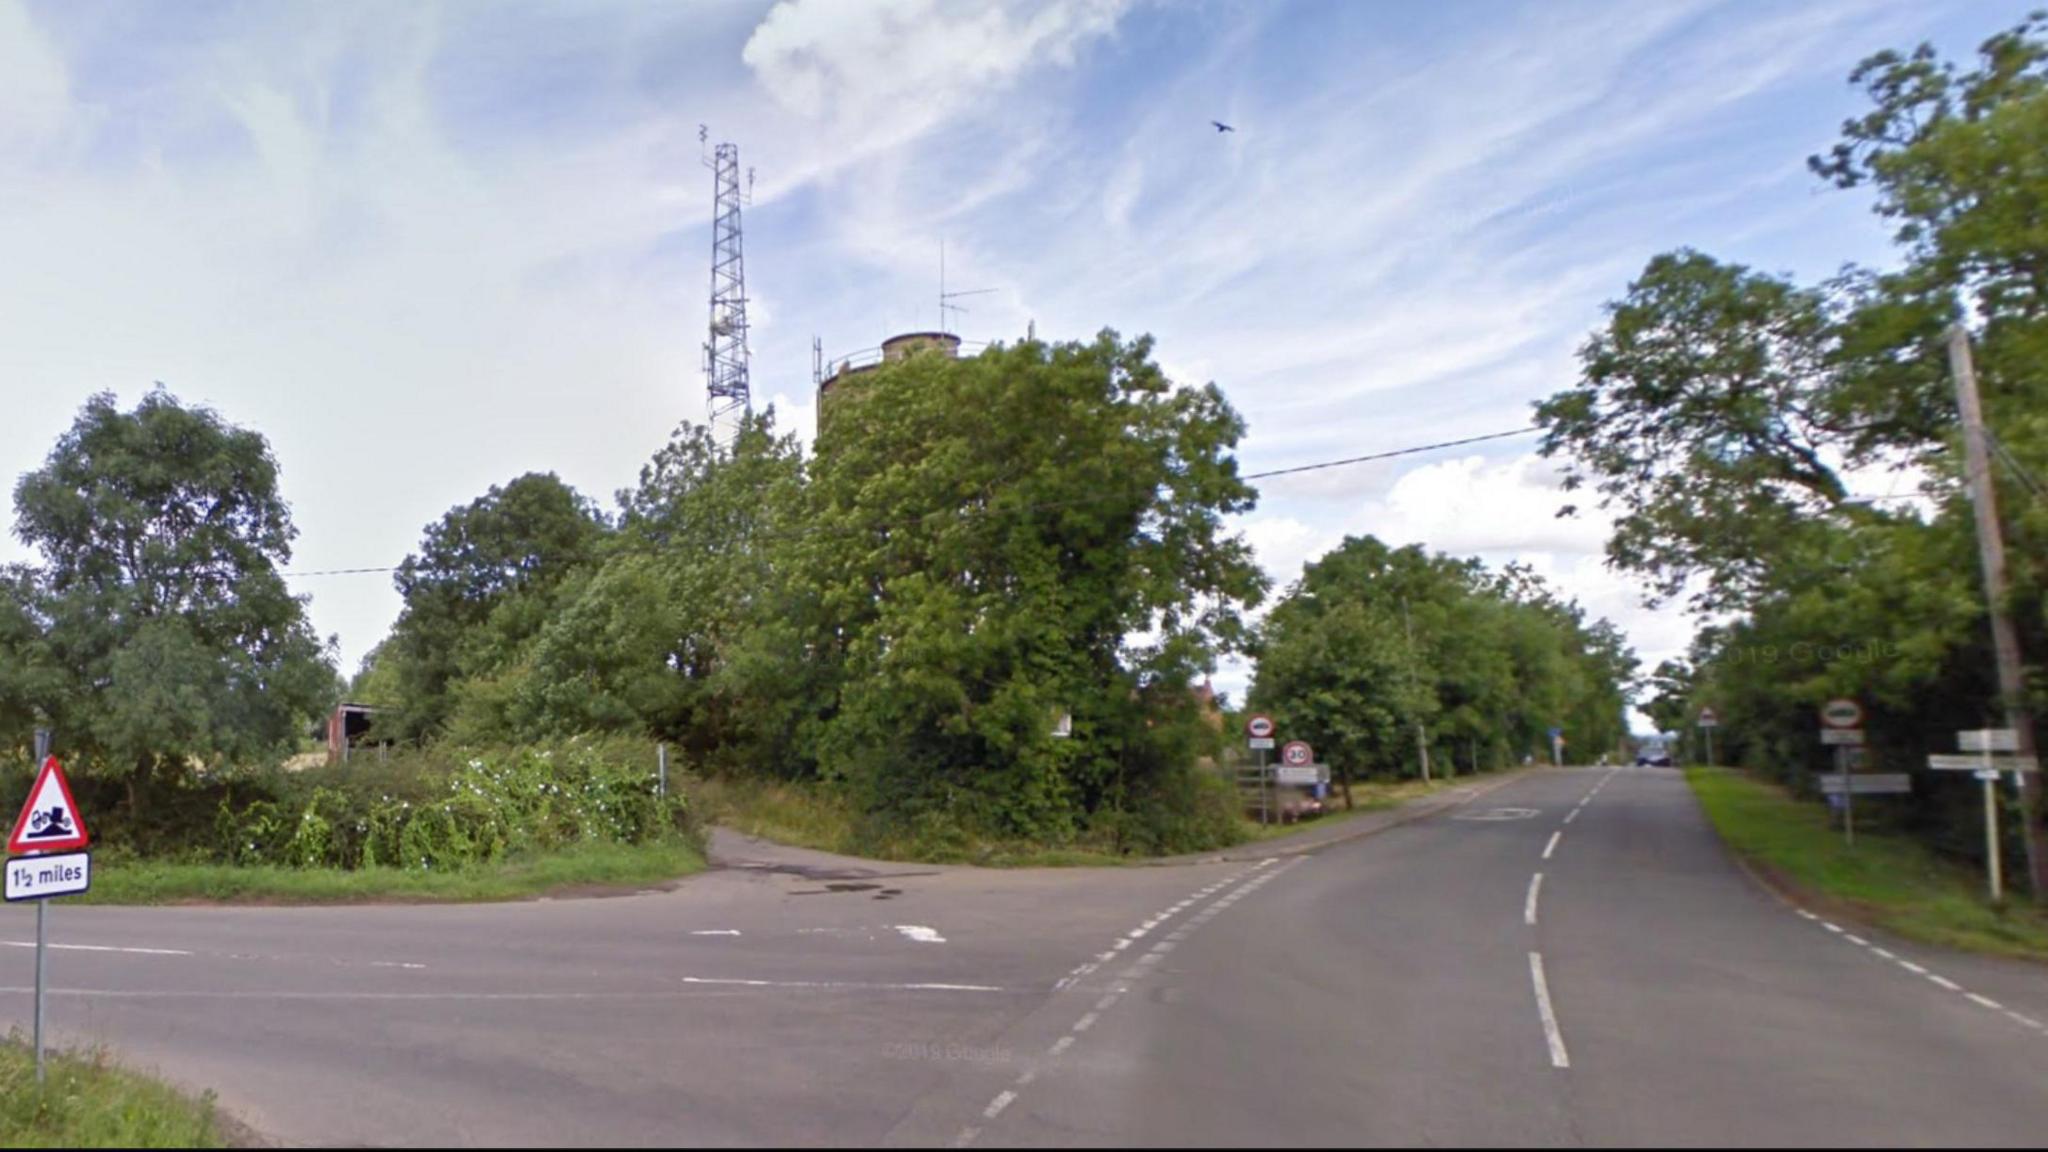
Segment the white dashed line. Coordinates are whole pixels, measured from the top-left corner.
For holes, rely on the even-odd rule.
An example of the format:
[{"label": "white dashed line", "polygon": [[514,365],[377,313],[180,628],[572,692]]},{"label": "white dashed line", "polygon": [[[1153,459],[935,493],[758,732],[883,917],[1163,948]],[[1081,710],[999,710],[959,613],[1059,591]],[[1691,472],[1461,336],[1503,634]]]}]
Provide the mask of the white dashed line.
[{"label": "white dashed line", "polygon": [[1529,957],[1531,974],[1535,995],[1553,1066],[1560,1069],[1569,1068],[1569,1059],[1553,1008],[1545,976],[1541,954],[1531,951]]},{"label": "white dashed line", "polygon": [[1528,891],[1525,903],[1525,923],[1530,926],[1537,924],[1539,894],[1543,879],[1543,874],[1539,872],[1533,875]]},{"label": "white dashed line", "polygon": [[[1141,979],[1195,928],[1301,862],[1305,857],[1296,857],[1282,865],[1280,858],[1269,858],[1210,885],[1153,917],[1117,940],[1092,963],[1079,966],[1054,988],[1061,991],[1072,984],[1075,976],[1086,975],[1181,912],[1236,884],[1235,888],[1209,904],[1152,947],[1120,975],[1127,980]],[[1091,1029],[1129,988],[1121,985],[1098,1000],[1093,1009],[1076,1020],[1068,1033],[1052,1043],[1047,1056],[1057,1060],[1074,1046],[1079,1036]],[[1017,1099],[1015,1087],[998,1094],[983,1112],[986,1119],[994,1119]],[[954,1145],[967,1148],[981,1136],[981,1127],[964,1127]],[[1014,1085],[1018,1089],[1033,1082],[1039,1070],[1033,1067],[1019,1076]],[[1245,880],[1246,873],[1259,873],[1254,879]],[[1279,863],[1280,867],[1261,871]]]},{"label": "white dashed line", "polygon": [[1573,822],[1581,810],[1580,808],[1575,808],[1567,814],[1563,821],[1564,824],[1568,825]]},{"label": "white dashed line", "polygon": [[1894,953],[1817,916],[1807,910],[1794,907],[1794,911],[1802,918],[1819,924],[1830,932],[1915,975],[1920,976],[1946,991],[1958,993],[1981,1007],[2002,1013],[2017,1023],[2036,1031],[2048,1030],[2032,1019],[2006,1008],[1997,1001],[1967,989],[1944,976],[1930,971],[1922,965],[1898,956]]},{"label": "white dashed line", "polygon": [[935,930],[929,927],[916,925],[895,925],[895,930],[910,940],[922,943],[945,943],[945,938]]},{"label": "white dashed line", "polygon": [[1554,832],[1542,853],[1542,858],[1546,860],[1550,859],[1560,840],[1562,835],[1561,831]]}]

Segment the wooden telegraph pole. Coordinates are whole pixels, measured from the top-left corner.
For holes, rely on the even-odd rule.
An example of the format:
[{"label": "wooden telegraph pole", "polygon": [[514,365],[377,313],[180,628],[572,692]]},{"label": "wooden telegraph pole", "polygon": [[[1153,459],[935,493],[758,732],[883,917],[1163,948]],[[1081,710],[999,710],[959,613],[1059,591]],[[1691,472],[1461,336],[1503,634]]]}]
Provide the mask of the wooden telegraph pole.
[{"label": "wooden telegraph pole", "polygon": [[[1986,431],[1976,382],[1968,332],[1959,322],[1948,330],[1948,352],[1957,390],[1958,406],[1964,437],[1965,461],[1983,572],[1999,687],[2007,727],[2018,733],[2019,755],[2032,756],[2038,751],[2033,726],[2025,705],[2021,655],[2016,630],[2007,608],[2007,578],[2005,554],[1986,437]],[[2025,852],[2032,896],[2037,903],[2048,902],[2048,842],[2044,842],[2041,784],[2039,772],[2018,772]]]}]

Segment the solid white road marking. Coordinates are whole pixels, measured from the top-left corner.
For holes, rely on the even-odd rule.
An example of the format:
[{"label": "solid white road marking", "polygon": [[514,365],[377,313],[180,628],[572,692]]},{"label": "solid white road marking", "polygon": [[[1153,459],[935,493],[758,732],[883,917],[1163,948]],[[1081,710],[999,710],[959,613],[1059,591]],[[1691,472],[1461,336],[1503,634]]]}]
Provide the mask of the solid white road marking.
[{"label": "solid white road marking", "polygon": [[1525,923],[1530,926],[1534,926],[1537,922],[1539,893],[1543,879],[1543,874],[1539,872],[1533,875],[1528,891],[1525,904]]},{"label": "solid white road marking", "polygon": [[[134,947],[124,947],[71,944],[48,944],[48,948],[55,950],[107,953],[172,956],[194,956],[193,952],[181,950]],[[33,949],[37,945],[32,941],[0,941],[0,946]]]},{"label": "solid white road marking", "polygon": [[872,983],[821,981],[783,981],[731,978],[705,978],[686,976],[681,978],[682,983],[698,985],[717,985],[774,988],[861,989],[931,991],[1000,992],[1002,988],[994,986],[942,983]]},{"label": "solid white road marking", "polygon": [[2004,1011],[2003,1006],[1998,1002],[1974,992],[1966,993],[1967,998],[1983,1007],[1995,1011]]},{"label": "solid white road marking", "polygon": [[2010,1018],[2026,1027],[2042,1031],[2043,1026],[2040,1022],[2014,1011],[2007,1009],[2006,1013]]},{"label": "solid white road marking", "polygon": [[1862,938],[1853,934],[1845,934],[1844,937],[1847,941],[1860,947],[1869,947],[1869,942]]},{"label": "solid white road marking", "polygon": [[1540,953],[1531,951],[1529,956],[1533,987],[1553,1066],[1562,1069],[1569,1068],[1569,1059],[1554,1011],[1548,988]]},{"label": "solid white road marking", "polygon": [[946,939],[931,927],[912,925],[895,925],[895,930],[911,940],[923,943],[944,943]]},{"label": "solid white road marking", "polygon": [[1542,854],[1542,858],[1546,860],[1550,859],[1560,840],[1562,835],[1561,831],[1556,831],[1551,837]]},{"label": "solid white road marking", "polygon": [[1831,922],[1822,922],[1822,926],[1831,933],[1838,934],[1842,934],[1844,930],[1838,926]]},{"label": "solid white road marking", "polygon": [[1913,962],[1905,960],[1900,960],[1899,963],[1901,967],[1915,974],[1924,976],[1928,974],[1928,970],[1921,966]]},{"label": "solid white road marking", "polygon": [[987,1108],[984,1114],[987,1119],[994,1119],[1017,1098],[1014,1091],[1006,1089],[998,1094]]},{"label": "solid white road marking", "polygon": [[1872,950],[1874,954],[1884,959],[1891,961],[1897,961],[1899,957],[1884,948],[1872,946]]},{"label": "solid white road marking", "polygon": [[1961,992],[1960,986],[1942,976],[1930,973],[1927,977],[1931,982],[1949,991]]},{"label": "solid white road marking", "polygon": [[738,930],[697,930],[690,933],[693,936],[720,936],[739,937],[742,933]]}]

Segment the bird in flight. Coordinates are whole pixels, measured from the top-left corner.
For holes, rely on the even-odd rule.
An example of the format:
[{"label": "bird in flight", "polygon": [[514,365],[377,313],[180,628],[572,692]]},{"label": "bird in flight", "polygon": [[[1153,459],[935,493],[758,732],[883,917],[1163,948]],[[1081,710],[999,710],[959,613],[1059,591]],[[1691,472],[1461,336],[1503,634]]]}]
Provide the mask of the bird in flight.
[{"label": "bird in flight", "polygon": [[1236,128],[1220,121],[1211,121],[1219,133],[1230,132],[1234,132]]}]

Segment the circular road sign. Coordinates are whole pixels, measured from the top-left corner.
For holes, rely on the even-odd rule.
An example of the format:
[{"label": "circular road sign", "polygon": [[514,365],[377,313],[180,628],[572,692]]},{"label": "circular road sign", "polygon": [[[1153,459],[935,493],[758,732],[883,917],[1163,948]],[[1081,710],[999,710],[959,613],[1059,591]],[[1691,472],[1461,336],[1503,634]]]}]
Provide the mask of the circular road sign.
[{"label": "circular road sign", "polygon": [[1269,716],[1262,714],[1255,714],[1248,717],[1246,724],[1247,733],[1250,737],[1260,739],[1272,738],[1275,731],[1275,724]]},{"label": "circular road sign", "polygon": [[1860,726],[1864,715],[1863,710],[1856,700],[1845,698],[1837,698],[1826,703],[1821,710],[1821,721],[1827,727],[1839,729],[1852,729]]},{"label": "circular road sign", "polygon": [[1283,764],[1290,766],[1304,766],[1313,763],[1313,753],[1310,745],[1302,741],[1293,741],[1283,747],[1281,757]]}]

